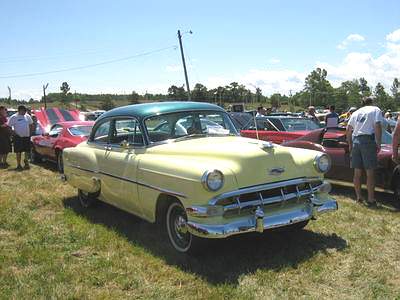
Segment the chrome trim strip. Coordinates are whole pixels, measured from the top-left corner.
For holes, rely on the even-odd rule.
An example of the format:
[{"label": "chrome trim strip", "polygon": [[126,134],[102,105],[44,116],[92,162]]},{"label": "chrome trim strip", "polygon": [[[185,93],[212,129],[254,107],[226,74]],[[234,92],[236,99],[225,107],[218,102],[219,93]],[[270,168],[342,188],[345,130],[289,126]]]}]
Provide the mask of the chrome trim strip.
[{"label": "chrome trim strip", "polygon": [[244,188],[224,193],[216,196],[209,201],[209,205],[216,205],[218,201],[226,198],[238,196],[242,194],[252,193],[256,193],[265,190],[283,187],[289,185],[296,185],[304,183],[308,183],[314,181],[319,180],[323,181],[323,179],[319,177],[303,177],[300,178],[289,180],[270,183],[249,187]]},{"label": "chrome trim strip", "polygon": [[81,170],[97,174],[100,174],[108,176],[117,179],[136,184],[145,187],[159,191],[173,196],[177,196],[182,198],[186,198],[188,197],[184,194],[166,189],[161,188],[148,184],[141,182],[135,181],[125,177],[118,176],[105,172],[99,171],[95,171],[78,166],[74,165],[69,165],[69,167],[75,168]]}]

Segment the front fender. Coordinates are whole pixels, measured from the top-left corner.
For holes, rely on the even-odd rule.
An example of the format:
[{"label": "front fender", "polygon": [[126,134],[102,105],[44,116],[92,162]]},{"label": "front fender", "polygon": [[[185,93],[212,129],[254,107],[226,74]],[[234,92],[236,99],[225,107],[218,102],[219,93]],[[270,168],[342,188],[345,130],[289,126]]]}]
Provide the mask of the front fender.
[{"label": "front fender", "polygon": [[[140,205],[143,209],[144,218],[153,221],[155,220],[155,212],[158,198],[160,194],[165,194],[173,196],[179,199],[185,207],[196,205],[206,205],[210,199],[219,194],[237,189],[238,187],[235,176],[231,170],[226,167],[213,163],[197,160],[192,158],[178,157],[153,156],[150,158],[144,158],[139,161],[138,170],[138,190]],[[222,188],[216,192],[212,192],[205,189],[202,184],[201,179],[204,173],[208,170],[214,170],[219,169],[224,175],[224,184]]]}]

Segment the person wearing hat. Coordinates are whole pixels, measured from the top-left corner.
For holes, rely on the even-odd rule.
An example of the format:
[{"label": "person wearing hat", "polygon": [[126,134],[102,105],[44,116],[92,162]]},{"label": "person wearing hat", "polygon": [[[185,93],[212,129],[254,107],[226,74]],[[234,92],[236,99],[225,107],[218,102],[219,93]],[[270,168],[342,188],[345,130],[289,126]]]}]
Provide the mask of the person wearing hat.
[{"label": "person wearing hat", "polygon": [[381,148],[382,128],[383,117],[381,111],[378,107],[373,105],[373,97],[368,97],[363,100],[363,107],[354,112],[351,116],[347,125],[346,136],[348,142],[351,155],[351,167],[354,168],[354,177],[353,181],[358,202],[362,202],[361,189],[361,181],[363,169],[366,171],[367,177],[368,200],[363,203],[370,207],[376,207],[377,205],[374,195],[375,185],[375,176],[374,172],[377,167],[378,163],[377,155]]},{"label": "person wearing hat", "polygon": [[320,122],[318,118],[315,114],[316,111],[314,106],[310,106],[309,105],[308,110],[306,117],[312,120],[317,124],[318,124],[319,126]]}]

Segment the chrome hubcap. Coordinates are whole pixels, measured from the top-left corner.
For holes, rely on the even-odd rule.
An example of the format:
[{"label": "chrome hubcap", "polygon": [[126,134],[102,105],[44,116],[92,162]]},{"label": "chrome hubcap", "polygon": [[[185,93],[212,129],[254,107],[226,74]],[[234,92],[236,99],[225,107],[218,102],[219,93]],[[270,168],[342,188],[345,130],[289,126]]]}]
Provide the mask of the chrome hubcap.
[{"label": "chrome hubcap", "polygon": [[176,220],[175,221],[175,226],[177,234],[182,238],[180,235],[182,234],[186,234],[188,232],[186,224],[186,220],[181,216],[178,216]]}]

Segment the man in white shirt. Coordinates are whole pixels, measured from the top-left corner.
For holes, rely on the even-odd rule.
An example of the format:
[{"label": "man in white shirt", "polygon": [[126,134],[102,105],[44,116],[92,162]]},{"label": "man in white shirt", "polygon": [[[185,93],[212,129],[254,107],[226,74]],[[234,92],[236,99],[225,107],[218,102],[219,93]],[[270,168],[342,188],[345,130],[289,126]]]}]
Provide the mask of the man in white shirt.
[{"label": "man in white shirt", "polygon": [[362,170],[366,169],[367,179],[368,199],[365,203],[367,206],[372,207],[376,206],[376,202],[374,196],[375,185],[374,172],[378,164],[377,155],[381,148],[382,126],[383,118],[381,110],[377,107],[373,105],[373,97],[366,97],[363,101],[364,106],[353,113],[348,122],[346,135],[351,155],[351,167],[354,168],[354,183],[357,201],[362,202],[361,189],[361,184]]},{"label": "man in white shirt", "polygon": [[16,153],[17,165],[16,171],[24,170],[21,165],[21,160],[22,152],[26,153],[25,154],[24,159],[24,169],[29,169],[28,157],[30,150],[30,140],[31,126],[33,123],[33,121],[29,114],[27,114],[27,110],[25,106],[22,105],[18,107],[18,112],[10,117],[8,121],[8,125],[12,128],[15,134],[14,137],[14,152]]}]

